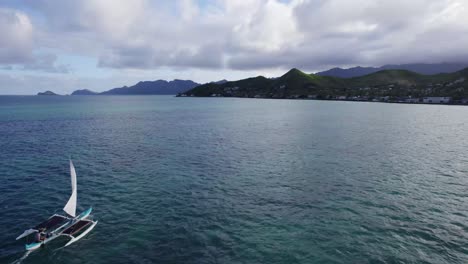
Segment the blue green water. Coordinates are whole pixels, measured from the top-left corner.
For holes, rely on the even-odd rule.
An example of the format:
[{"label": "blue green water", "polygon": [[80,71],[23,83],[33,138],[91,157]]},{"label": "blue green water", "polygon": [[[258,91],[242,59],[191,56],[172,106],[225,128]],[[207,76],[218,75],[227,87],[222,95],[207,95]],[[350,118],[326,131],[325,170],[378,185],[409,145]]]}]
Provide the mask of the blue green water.
[{"label": "blue green water", "polygon": [[67,248],[57,250],[51,245],[30,255],[21,263],[468,263],[468,107],[339,102],[213,98],[176,98],[168,96],[37,97],[1,96],[0,104],[0,263],[10,263],[24,256],[23,243],[14,240],[23,230],[38,223],[63,207],[71,193],[67,159],[72,156],[78,175],[78,194],[79,212],[92,205],[98,225],[88,236]]}]

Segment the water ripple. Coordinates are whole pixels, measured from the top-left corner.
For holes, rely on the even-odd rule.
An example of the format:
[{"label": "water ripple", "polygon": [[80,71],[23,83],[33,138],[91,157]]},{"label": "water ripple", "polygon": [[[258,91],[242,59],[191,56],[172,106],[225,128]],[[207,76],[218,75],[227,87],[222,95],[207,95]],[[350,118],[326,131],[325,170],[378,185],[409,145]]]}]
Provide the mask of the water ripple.
[{"label": "water ripple", "polygon": [[103,97],[0,97],[0,224],[9,231],[0,233],[0,263],[10,263],[23,257],[23,246],[13,239],[25,228],[42,220],[62,207],[70,193],[67,160],[72,155],[78,174],[79,210],[93,205],[99,225],[79,243],[57,251],[52,246],[24,258],[23,263],[462,263],[468,263],[467,163],[467,109],[463,107],[372,104],[309,101],[178,98],[155,96]]}]

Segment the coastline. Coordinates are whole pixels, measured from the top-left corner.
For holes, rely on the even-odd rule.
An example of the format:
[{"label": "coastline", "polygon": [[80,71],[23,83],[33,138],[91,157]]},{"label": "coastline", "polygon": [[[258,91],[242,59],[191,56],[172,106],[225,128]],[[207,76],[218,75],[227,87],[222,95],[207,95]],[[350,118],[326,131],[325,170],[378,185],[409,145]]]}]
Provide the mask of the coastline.
[{"label": "coastline", "polygon": [[415,102],[393,101],[382,101],[362,100],[340,99],[323,99],[301,98],[280,98],[258,97],[236,97],[230,96],[232,97],[218,96],[182,96],[176,95],[173,97],[188,98],[227,98],[250,99],[256,99],[265,100],[269,99],[274,100],[290,100],[313,101],[325,101],[342,102],[346,102],[377,103],[394,104],[398,104],[421,105],[439,105],[464,106],[468,106],[468,102],[466,103],[458,103],[454,102],[448,103],[433,103]]}]

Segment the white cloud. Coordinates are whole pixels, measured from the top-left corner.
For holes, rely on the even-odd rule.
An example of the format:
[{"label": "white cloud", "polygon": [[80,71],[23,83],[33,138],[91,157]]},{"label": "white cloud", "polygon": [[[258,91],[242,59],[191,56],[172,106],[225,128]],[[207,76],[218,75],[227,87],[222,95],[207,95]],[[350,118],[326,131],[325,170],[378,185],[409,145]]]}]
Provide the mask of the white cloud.
[{"label": "white cloud", "polygon": [[288,48],[294,48],[295,44],[301,41],[301,34],[297,31],[295,21],[293,15],[293,6],[278,2],[274,0],[269,0],[264,3],[257,5],[251,10],[245,9],[243,12],[242,20],[233,26],[233,39],[237,45],[248,50],[253,50],[267,52],[273,52]]},{"label": "white cloud", "polygon": [[9,9],[0,12],[0,33],[7,32],[8,40],[0,40],[1,47],[15,47],[16,56],[0,52],[0,63],[15,59],[25,59],[31,56],[32,23],[35,30],[34,49],[44,48],[97,58],[99,67],[119,69],[159,69],[167,67],[177,70],[184,69],[225,69],[246,70],[285,69],[297,67],[310,71],[345,65],[379,65],[389,63],[436,62],[466,59],[468,40],[468,2],[461,0],[355,0],[294,0],[290,1],[270,0],[248,0],[240,1],[224,0],[200,1],[190,0],[168,1],[132,0],[122,1],[102,0],[62,1],[39,0],[22,2],[35,10],[36,17],[31,18],[33,22],[22,12]]},{"label": "white cloud", "polygon": [[27,15],[21,12],[12,9],[0,8],[0,64],[5,64],[18,63],[27,61],[31,58],[33,46],[32,39],[33,27]]}]

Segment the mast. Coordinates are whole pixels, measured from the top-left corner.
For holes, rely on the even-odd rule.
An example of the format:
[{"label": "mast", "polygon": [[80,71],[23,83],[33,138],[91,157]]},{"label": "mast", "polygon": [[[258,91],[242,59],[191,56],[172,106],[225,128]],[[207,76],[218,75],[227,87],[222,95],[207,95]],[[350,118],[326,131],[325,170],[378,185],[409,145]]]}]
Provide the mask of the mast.
[{"label": "mast", "polygon": [[71,160],[70,161],[70,169],[71,179],[72,193],[67,203],[63,209],[66,213],[73,217],[77,216],[76,215],[77,195],[77,187],[76,172],[73,164]]}]

